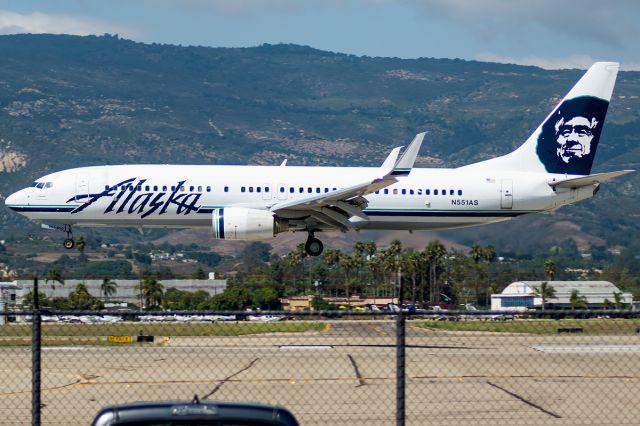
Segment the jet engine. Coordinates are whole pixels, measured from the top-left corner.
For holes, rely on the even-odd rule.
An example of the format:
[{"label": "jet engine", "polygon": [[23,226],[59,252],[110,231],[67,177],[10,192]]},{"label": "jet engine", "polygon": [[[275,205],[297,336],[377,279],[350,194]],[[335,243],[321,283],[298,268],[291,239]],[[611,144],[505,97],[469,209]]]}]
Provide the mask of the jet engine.
[{"label": "jet engine", "polygon": [[276,233],[286,231],[287,229],[286,223],[279,221],[271,211],[240,207],[216,208],[212,213],[212,226],[215,239],[234,240],[265,240],[273,238]]}]

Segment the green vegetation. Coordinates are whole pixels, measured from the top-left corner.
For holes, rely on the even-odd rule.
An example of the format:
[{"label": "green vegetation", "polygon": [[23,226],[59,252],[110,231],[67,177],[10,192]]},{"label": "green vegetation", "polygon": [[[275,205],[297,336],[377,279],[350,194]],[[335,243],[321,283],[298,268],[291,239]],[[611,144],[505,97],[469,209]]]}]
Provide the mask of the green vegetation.
[{"label": "green vegetation", "polygon": [[[132,322],[113,324],[42,324],[42,332],[44,339],[56,337],[80,338],[115,335],[127,335],[136,336],[140,334],[153,335],[158,337],[199,336],[203,337],[226,336],[236,336],[271,333],[297,333],[315,331],[322,331],[327,325],[323,323],[300,321],[290,321],[270,323],[241,322],[217,323],[148,323]],[[31,335],[31,324],[6,324],[0,326],[0,339],[16,339],[20,337]]]},{"label": "green vegetation", "polygon": [[524,320],[520,319],[506,321],[490,320],[431,321],[415,321],[410,324],[416,327],[435,330],[443,330],[455,332],[481,332],[504,333],[543,334],[558,334],[558,328],[583,328],[583,334],[598,335],[637,335],[636,329],[640,326],[640,320],[636,319],[573,319],[551,320]]}]

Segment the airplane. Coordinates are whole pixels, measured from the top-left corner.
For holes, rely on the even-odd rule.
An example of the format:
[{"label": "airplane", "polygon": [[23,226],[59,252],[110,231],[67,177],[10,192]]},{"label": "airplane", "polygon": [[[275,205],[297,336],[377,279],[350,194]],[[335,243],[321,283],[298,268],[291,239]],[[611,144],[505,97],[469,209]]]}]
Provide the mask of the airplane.
[{"label": "airplane", "polygon": [[317,233],[336,230],[429,230],[463,227],[498,222],[526,214],[550,211],[594,196],[602,183],[634,171],[630,170],[591,174],[592,165],[619,67],[616,62],[597,62],[591,67],[521,146],[508,154],[457,168],[414,168],[414,163],[426,133],[419,133],[400,155],[402,146],[394,148],[380,167],[311,167],[289,166],[285,161],[279,166],[187,165],[110,165],[74,168],[40,177],[29,187],[12,194],[5,201],[6,206],[28,218],[65,232],[64,248],[74,248],[72,226],[164,227],[168,228],[211,227],[214,240],[268,240],[285,231],[308,233],[305,248],[307,255],[318,256],[324,250]]}]

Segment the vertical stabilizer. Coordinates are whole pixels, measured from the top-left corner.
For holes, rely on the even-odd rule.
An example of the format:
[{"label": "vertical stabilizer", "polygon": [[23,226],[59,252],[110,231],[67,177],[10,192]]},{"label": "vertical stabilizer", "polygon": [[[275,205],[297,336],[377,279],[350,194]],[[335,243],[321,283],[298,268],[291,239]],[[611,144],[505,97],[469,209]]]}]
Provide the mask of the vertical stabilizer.
[{"label": "vertical stabilizer", "polygon": [[597,62],[590,68],[526,141],[523,145],[511,153],[504,156],[466,166],[465,168],[488,167],[501,170],[536,171],[559,174],[578,175],[589,175],[602,130],[620,64],[613,62]]}]

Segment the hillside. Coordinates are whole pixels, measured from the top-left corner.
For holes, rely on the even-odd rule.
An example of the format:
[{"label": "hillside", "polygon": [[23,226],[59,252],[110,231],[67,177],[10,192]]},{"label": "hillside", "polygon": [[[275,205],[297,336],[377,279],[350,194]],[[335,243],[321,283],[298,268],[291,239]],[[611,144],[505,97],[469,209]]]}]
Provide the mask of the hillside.
[{"label": "hillside", "polygon": [[[37,177],[56,170],[77,166],[118,163],[276,164],[288,157],[291,165],[378,165],[392,147],[405,144],[420,130],[429,132],[420,156],[420,166],[452,167],[506,153],[521,143],[581,75],[579,70],[547,71],[532,67],[443,59],[370,58],[327,52],[297,45],[265,45],[253,48],[208,48],[136,43],[110,36],[13,35],[0,37],[0,54],[4,60],[0,72],[0,197],[23,187]],[[637,218],[640,177],[636,174],[605,186],[593,200],[546,215],[521,218],[508,223],[447,232],[445,238],[462,244],[491,243],[508,250],[530,250],[572,238],[585,249],[592,245],[624,245],[637,238],[640,227]],[[620,72],[595,162],[594,172],[640,167],[640,72]],[[5,235],[36,228],[2,206],[0,210],[0,232]]]}]

